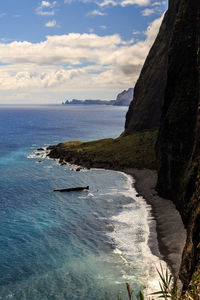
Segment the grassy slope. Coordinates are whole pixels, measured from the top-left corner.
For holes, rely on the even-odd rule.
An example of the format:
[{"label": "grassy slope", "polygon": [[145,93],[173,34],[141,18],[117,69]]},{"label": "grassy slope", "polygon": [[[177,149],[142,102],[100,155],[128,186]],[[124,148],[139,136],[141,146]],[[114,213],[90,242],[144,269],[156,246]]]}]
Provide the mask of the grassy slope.
[{"label": "grassy slope", "polygon": [[112,138],[88,142],[67,142],[57,145],[56,153],[51,152],[53,153],[49,156],[60,158],[65,161],[85,166],[96,167],[105,167],[113,169],[120,169],[133,167],[136,168],[145,168],[156,169],[155,144],[157,136],[157,130],[142,131],[133,133],[132,135],[126,136],[122,135],[115,139],[110,139]]}]

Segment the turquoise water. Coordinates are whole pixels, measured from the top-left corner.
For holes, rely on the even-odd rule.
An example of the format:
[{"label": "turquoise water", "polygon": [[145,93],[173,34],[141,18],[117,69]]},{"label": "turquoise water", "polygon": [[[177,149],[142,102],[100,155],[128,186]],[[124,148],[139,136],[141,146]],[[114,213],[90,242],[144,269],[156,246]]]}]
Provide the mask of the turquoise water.
[{"label": "turquoise water", "polygon": [[[110,137],[117,137],[123,130],[126,108],[97,106],[91,107],[82,106],[74,107],[51,106],[47,107],[0,107],[0,170],[1,174],[0,189],[0,299],[26,300],[67,299],[117,299],[117,295],[126,295],[125,282],[129,282],[136,292],[140,289],[150,285],[154,285],[156,277],[155,265],[159,264],[159,259],[152,254],[148,246],[149,223],[153,224],[149,208],[141,197],[135,197],[136,193],[132,186],[132,179],[123,173],[103,170],[84,170],[77,172],[70,166],[61,166],[55,161],[40,158],[34,155],[35,150],[39,147],[68,140],[89,140]],[[90,191],[66,193],[54,193],[53,188],[90,185]]]}]

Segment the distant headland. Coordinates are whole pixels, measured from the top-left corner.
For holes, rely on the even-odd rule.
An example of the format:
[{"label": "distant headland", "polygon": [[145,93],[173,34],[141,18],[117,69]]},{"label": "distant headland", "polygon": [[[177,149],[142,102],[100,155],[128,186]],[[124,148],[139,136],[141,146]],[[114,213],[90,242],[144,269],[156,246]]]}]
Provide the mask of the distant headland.
[{"label": "distant headland", "polygon": [[129,90],[124,90],[124,91],[118,94],[116,100],[111,100],[109,101],[97,99],[98,100],[82,100],[72,99],[71,101],[67,100],[61,104],[65,105],[104,105],[123,106],[129,106],[131,101],[133,100],[133,93],[134,89],[132,88],[127,89]]}]

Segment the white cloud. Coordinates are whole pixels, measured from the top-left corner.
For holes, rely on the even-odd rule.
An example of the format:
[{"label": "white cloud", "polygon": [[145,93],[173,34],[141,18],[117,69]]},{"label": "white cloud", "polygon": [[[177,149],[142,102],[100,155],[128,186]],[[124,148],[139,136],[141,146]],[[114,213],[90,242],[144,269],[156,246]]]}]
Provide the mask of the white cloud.
[{"label": "white cloud", "polygon": [[5,43],[13,41],[15,39],[7,38],[0,38],[0,43]]},{"label": "white cloud", "polygon": [[53,20],[52,20],[46,23],[45,26],[46,27],[51,27],[49,28],[58,27],[56,28],[60,27],[57,23],[55,19]]},{"label": "white cloud", "polygon": [[107,26],[105,25],[100,25],[99,27],[104,30],[108,29],[107,28]]},{"label": "white cloud", "polygon": [[156,36],[159,30],[160,26],[161,23],[164,16],[164,14],[159,18],[154,20],[148,27],[145,33],[147,37],[148,43],[151,44],[152,44],[155,39]]},{"label": "white cloud", "polygon": [[150,5],[154,6],[158,6],[165,5],[168,3],[165,1],[159,1],[161,2],[156,1],[158,2],[154,2]]},{"label": "white cloud", "polygon": [[128,5],[132,5],[145,6],[150,5],[152,0],[94,0],[96,1],[90,0],[64,0],[65,5],[66,4],[70,4],[74,1],[79,1],[84,3],[93,2],[94,2],[101,7],[110,6],[108,5],[115,6],[121,6],[123,7]]},{"label": "white cloud", "polygon": [[51,2],[47,1],[42,1],[41,4],[42,7],[54,8],[56,6],[57,2],[55,1]]},{"label": "white cloud", "polygon": [[42,1],[41,3],[41,7],[51,7],[51,3],[47,1]]},{"label": "white cloud", "polygon": [[132,34],[135,35],[141,34],[141,32],[136,30],[134,30]]},{"label": "white cloud", "polygon": [[156,9],[152,8],[147,8],[143,10],[142,13],[143,16],[149,16],[156,13],[158,11]]},{"label": "white cloud", "polygon": [[126,5],[131,5],[146,6],[150,4],[151,2],[151,0],[104,0],[98,4],[102,7],[105,6],[110,5],[114,6],[119,5],[123,7],[128,6]]},{"label": "white cloud", "polygon": [[5,13],[0,13],[0,18],[5,16],[7,14]]},{"label": "white cloud", "polygon": [[149,4],[150,4],[150,0],[122,0],[121,2],[121,6],[132,5],[145,6]]},{"label": "white cloud", "polygon": [[57,2],[55,1],[51,2],[47,1],[41,1],[39,6],[35,9],[37,15],[44,16],[51,16],[55,15],[55,11],[54,9],[57,4]]},{"label": "white cloud", "polygon": [[54,10],[48,11],[43,11],[41,7],[37,7],[39,8],[36,8],[36,14],[42,16],[51,16],[55,15],[55,11]]},{"label": "white cloud", "polygon": [[102,12],[98,10],[94,10],[89,12],[88,11],[87,16],[104,16],[108,14]]},{"label": "white cloud", "polygon": [[45,91],[50,93],[61,92],[87,90],[97,90],[122,89],[128,86],[133,86],[138,77],[140,71],[146,56],[154,40],[159,28],[162,18],[158,18],[150,25],[145,33],[147,38],[143,41],[140,41],[134,44],[133,41],[124,41],[118,34],[107,36],[99,36],[95,34],[87,34],[71,33],[67,35],[61,35],[47,36],[46,40],[39,43],[21,42],[0,43],[0,54],[2,65],[0,69],[0,84],[1,94],[14,92],[24,94],[28,92],[41,93]]},{"label": "white cloud", "polygon": [[118,2],[114,0],[105,0],[101,2],[100,1],[99,6],[101,6],[101,7],[110,5],[114,6],[118,5]]}]

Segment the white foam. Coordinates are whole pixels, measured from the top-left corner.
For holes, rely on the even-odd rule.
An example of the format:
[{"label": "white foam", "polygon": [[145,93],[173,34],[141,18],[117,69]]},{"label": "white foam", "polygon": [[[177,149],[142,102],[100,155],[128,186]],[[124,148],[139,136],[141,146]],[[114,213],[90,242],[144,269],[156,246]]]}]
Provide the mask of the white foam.
[{"label": "white foam", "polygon": [[117,281],[113,282],[118,285],[121,285],[123,283],[118,281]]},{"label": "white foam", "polygon": [[113,199],[108,199],[105,201],[109,202],[113,202]]},{"label": "white foam", "polygon": [[[120,193],[126,196],[134,199],[134,202],[124,205],[122,211],[118,215],[112,216],[110,220],[114,227],[114,231],[106,233],[114,243],[116,247],[113,251],[115,255],[118,255],[126,265],[135,266],[141,272],[141,284],[147,285],[146,293],[154,292],[160,289],[159,284],[160,279],[156,268],[160,270],[160,262],[165,270],[167,267],[166,263],[152,253],[148,245],[148,242],[150,233],[149,224],[152,223],[153,218],[151,212],[151,206],[147,204],[143,197],[139,196],[137,192],[133,187],[133,183],[134,181],[132,177],[123,173],[126,180],[124,188]],[[134,277],[124,274],[124,278],[128,280]]]},{"label": "white foam", "polygon": [[118,254],[116,255],[120,255],[119,256],[123,262],[123,263],[127,265],[128,264],[129,264],[128,260],[124,257],[126,256],[123,256],[123,252],[117,248],[116,247],[113,251],[113,253]]},{"label": "white foam", "polygon": [[41,159],[48,158],[48,155],[50,151],[51,150],[47,150],[47,147],[43,147],[44,150],[36,150],[27,156],[28,159],[43,158]]},{"label": "white foam", "polygon": [[93,197],[95,197],[94,194],[90,193],[88,193],[88,196]]}]

